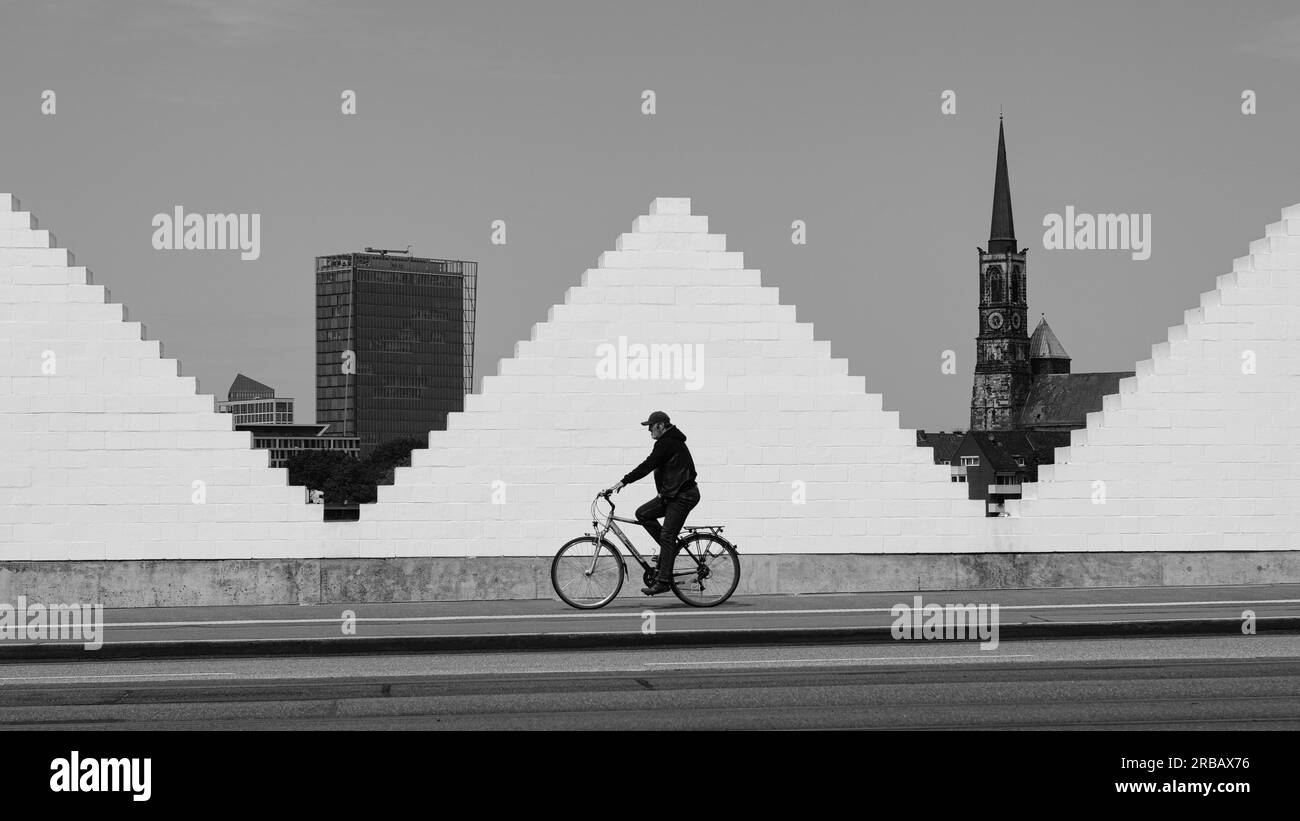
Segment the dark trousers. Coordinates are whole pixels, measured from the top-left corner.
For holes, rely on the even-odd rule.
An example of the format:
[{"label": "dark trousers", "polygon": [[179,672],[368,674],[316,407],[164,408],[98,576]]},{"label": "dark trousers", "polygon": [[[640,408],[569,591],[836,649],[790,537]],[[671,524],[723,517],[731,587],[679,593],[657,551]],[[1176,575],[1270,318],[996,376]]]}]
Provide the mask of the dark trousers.
[{"label": "dark trousers", "polygon": [[[672,579],[672,568],[677,550],[677,540],[688,514],[700,501],[700,494],[697,486],[678,493],[673,499],[666,501],[658,496],[637,509],[636,518],[660,547],[657,579],[666,583]],[[658,518],[663,518],[662,526],[658,523]]]}]

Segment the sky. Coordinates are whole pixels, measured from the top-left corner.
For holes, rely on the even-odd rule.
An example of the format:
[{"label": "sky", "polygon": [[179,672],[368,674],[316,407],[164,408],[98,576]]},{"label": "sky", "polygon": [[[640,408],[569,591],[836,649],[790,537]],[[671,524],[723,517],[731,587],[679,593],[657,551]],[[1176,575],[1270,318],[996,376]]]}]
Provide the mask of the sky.
[{"label": "sky", "polygon": [[[1017,239],[1027,249],[1030,325],[1044,313],[1080,371],[1130,371],[1286,206],[1300,202],[1300,9],[1292,2],[801,2],[368,2],[208,0],[32,3],[0,0],[0,191],[14,193],[76,256],[201,388],[221,398],[239,371],[297,400],[297,422],[314,420],[314,257],[376,246],[479,262],[476,382],[498,365],[657,196],[686,197],[797,313],[908,427],[943,431],[967,426],[977,324],[978,251],[989,232],[999,110],[1004,114]],[[152,218],[178,205],[188,212],[261,214],[261,255],[154,250]],[[1078,212],[1150,214],[1152,254],[1143,262],[1124,251],[1044,249],[1044,216]],[[493,220],[507,222],[507,244],[490,243]],[[807,223],[807,245],[791,244],[792,221]],[[341,114],[342,91],[356,93],[356,115]],[[641,114],[645,89],[656,92],[656,114]],[[1254,91],[1256,113],[1242,113],[1244,90]],[[956,352],[956,374],[941,371],[947,350]],[[41,113],[46,90],[55,92],[55,114]],[[956,114],[940,111],[948,90],[955,92]]]}]

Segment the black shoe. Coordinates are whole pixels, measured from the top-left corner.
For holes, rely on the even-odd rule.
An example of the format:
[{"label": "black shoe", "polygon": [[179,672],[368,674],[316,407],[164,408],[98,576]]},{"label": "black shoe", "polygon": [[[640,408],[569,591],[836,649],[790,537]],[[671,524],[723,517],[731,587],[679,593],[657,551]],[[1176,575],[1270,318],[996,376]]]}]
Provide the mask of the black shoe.
[{"label": "black shoe", "polygon": [[642,593],[648,596],[652,596],[671,591],[671,584],[661,580],[656,580],[653,585],[641,589]]}]

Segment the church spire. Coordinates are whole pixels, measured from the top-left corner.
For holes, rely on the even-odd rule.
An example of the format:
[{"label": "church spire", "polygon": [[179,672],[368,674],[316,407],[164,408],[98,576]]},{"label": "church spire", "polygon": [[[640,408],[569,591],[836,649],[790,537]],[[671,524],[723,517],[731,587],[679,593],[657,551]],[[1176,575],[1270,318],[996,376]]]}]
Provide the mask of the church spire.
[{"label": "church spire", "polygon": [[1017,249],[1013,221],[1007,165],[1004,133],[1000,114],[999,125],[999,135],[991,226],[988,252],[992,254],[1003,253],[1015,253]]}]

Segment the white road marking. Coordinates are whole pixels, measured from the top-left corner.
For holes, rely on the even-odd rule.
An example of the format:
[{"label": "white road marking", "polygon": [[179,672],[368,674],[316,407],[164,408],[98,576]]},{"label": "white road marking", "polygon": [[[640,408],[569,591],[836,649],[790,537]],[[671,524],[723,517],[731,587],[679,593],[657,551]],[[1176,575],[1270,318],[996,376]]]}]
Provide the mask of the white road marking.
[{"label": "white road marking", "polygon": [[756,666],[788,663],[795,664],[872,661],[924,661],[940,659],[979,659],[1032,658],[1034,654],[1000,654],[980,656],[968,654],[964,655],[909,657],[896,656],[886,657],[871,657],[824,659],[815,658],[799,659],[750,660],[705,661],[691,662],[644,662],[645,666],[694,666],[740,664],[748,664]]},{"label": "white road marking", "polygon": [[[631,612],[435,616],[356,617],[355,623],[416,623],[559,619],[612,618],[642,619],[641,611]],[[1278,600],[1225,600],[1217,601],[1088,603],[1040,605],[999,605],[999,611],[1096,609],[1109,608],[1235,606],[1300,605],[1300,599]],[[267,619],[184,621],[106,622],[104,627],[186,627],[309,624],[340,624],[344,619],[337,618]],[[694,616],[734,616],[813,615],[891,613],[892,607],[874,608],[841,608],[743,611],[739,610],[699,610],[685,611]],[[658,617],[672,615],[673,611],[655,610]]]},{"label": "white road marking", "polygon": [[37,683],[63,681],[100,680],[106,679],[113,680],[148,678],[164,678],[169,679],[198,677],[203,678],[233,678],[236,674],[223,672],[211,673],[164,673],[142,674],[98,675],[55,676],[9,677],[0,678],[0,683],[11,682]]},{"label": "white road marking", "polygon": [[[384,635],[364,637],[348,635],[344,640],[356,638],[361,645],[367,643],[361,639],[394,640],[453,638],[473,639],[534,638],[561,635],[589,637],[625,637],[626,632],[584,631],[573,633],[516,633]],[[322,643],[334,641],[336,637],[280,637],[237,639],[186,639],[180,642],[174,639],[136,640],[105,643],[115,645],[192,644],[235,645],[292,641]],[[771,628],[749,628],[658,630],[658,634],[706,634],[765,633],[775,629],[785,633],[816,633],[827,630],[848,631],[873,627],[867,624],[858,626]],[[1155,619],[1114,621],[1102,620],[1065,622],[1001,622],[1000,627],[1035,625],[1087,625],[1092,626],[1109,625],[1158,624],[1182,621],[1200,622],[1205,621],[1238,623],[1242,620],[1238,617]],[[36,646],[81,647],[83,642],[36,641],[13,641],[4,643],[16,646]],[[1286,618],[1262,616],[1256,619],[1257,623]],[[938,639],[933,641],[980,641],[976,640]],[[872,629],[883,629],[884,625],[877,625]]]}]

